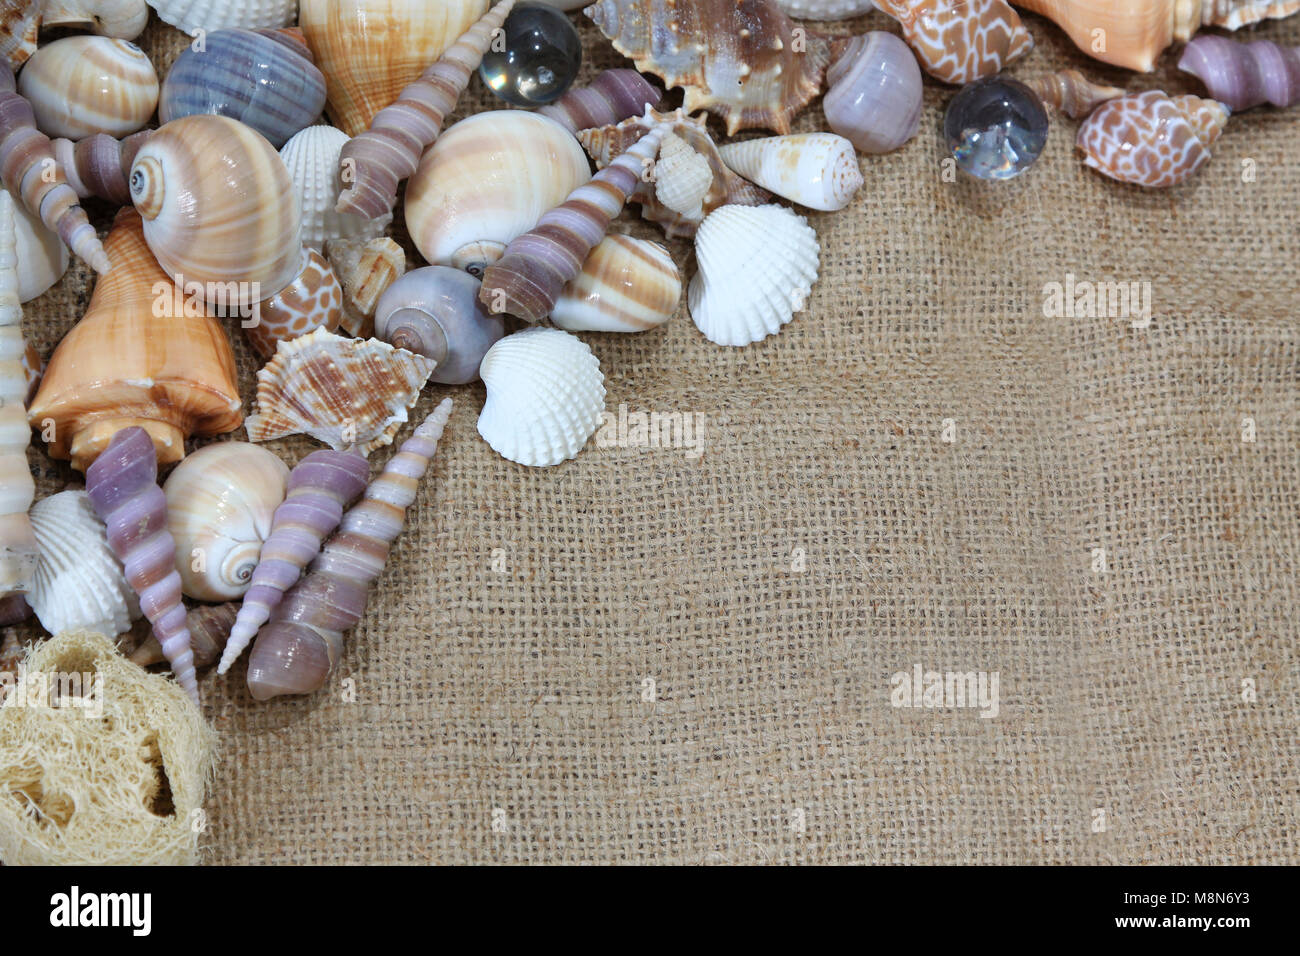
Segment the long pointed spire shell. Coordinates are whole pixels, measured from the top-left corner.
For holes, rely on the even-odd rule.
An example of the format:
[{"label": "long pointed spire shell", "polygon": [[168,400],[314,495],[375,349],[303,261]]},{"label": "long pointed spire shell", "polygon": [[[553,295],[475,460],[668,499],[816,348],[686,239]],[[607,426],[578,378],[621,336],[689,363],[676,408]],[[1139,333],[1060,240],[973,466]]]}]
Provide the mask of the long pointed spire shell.
[{"label": "long pointed spire shell", "polygon": [[649,175],[668,125],[658,124],[587,183],[575,190],[564,203],[544,215],[535,228],[512,241],[500,260],[485,269],[479,300],[493,313],[510,313],[535,324],[551,312],[565,285],[579,274],[589,252],[603,238],[613,218],[617,216],[645,176]]},{"label": "long pointed spire shell", "polygon": [[447,115],[451,113],[500,27],[514,6],[515,0],[501,0],[415,81],[406,87],[395,102],[377,113],[366,132],[350,140],[342,149],[339,171],[345,186],[336,206],[336,212],[360,215],[372,220],[392,212],[396,204],[398,183],[414,174],[424,150],[437,139]]},{"label": "long pointed spire shell", "polygon": [[101,274],[109,270],[110,262],[74,191],[67,181],[62,168],[56,160],[51,140],[37,129],[31,104],[17,92],[13,72],[6,63],[0,63],[0,178],[10,193],[21,198],[26,208],[61,238],[69,248]]},{"label": "long pointed spire shell", "polygon": [[325,538],[338,527],[344,510],[364,489],[369,470],[367,459],[354,451],[338,451],[326,449],[310,453],[290,472],[287,495],[272,517],[271,530],[262,547],[260,558],[222,656],[217,672],[224,675],[236,661],[289,589],[298,581],[303,570],[317,555]]},{"label": "long pointed spire shell", "polygon": [[555,102],[539,108],[537,112],[558,122],[575,134],[585,129],[612,125],[630,117],[642,115],[646,109],[656,106],[663,99],[663,92],[635,70],[623,68],[605,70],[586,86],[571,89]]},{"label": "long pointed spire shell", "polygon": [[98,516],[105,522],[109,544],[122,563],[128,581],[139,596],[141,606],[179,683],[196,704],[200,703],[189,629],[181,593],[181,579],[175,565],[175,543],[167,527],[166,495],[157,483],[157,461],[152,440],[143,428],[133,426],[119,431],[86,473],[86,490]]},{"label": "long pointed spire shell", "polygon": [[393,542],[402,530],[407,508],[414,502],[419,483],[429,466],[452,409],[452,399],[445,399],[403,444],[358,502],[344,515],[338,532],[326,545],[305,576],[286,595],[260,633],[250,656],[247,683],[254,699],[265,700],[278,695],[311,693],[321,688],[342,654],[343,632],[355,626],[364,614],[370,587],[382,571]]},{"label": "long pointed spire shell", "polygon": [[31,432],[27,422],[24,400],[27,392],[27,377],[21,362],[26,348],[22,335],[19,296],[15,203],[8,192],[0,191],[0,599],[29,591],[36,568],[39,550],[28,514],[34,495],[34,482],[27,463],[27,450]]}]

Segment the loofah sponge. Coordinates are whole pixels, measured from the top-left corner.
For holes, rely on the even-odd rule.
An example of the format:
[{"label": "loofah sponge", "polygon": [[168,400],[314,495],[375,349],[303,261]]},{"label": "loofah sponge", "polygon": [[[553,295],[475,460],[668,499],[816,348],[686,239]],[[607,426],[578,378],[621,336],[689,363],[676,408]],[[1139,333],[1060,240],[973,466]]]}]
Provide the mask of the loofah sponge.
[{"label": "loofah sponge", "polygon": [[[87,631],[67,631],[37,646],[27,657],[0,710],[0,858],[5,864],[86,865],[196,864],[202,823],[201,805],[214,768],[216,736],[176,682],[151,674],[122,657],[108,637]],[[79,682],[65,675],[85,675]]]}]

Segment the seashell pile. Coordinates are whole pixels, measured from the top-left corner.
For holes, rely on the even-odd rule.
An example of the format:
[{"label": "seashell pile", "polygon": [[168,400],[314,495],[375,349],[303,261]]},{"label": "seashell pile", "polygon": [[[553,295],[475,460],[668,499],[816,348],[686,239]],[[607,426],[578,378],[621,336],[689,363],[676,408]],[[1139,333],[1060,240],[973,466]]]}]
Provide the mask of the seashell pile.
[{"label": "seashell pile", "polygon": [[[816,217],[862,203],[865,166],[917,136],[927,81],[1016,88],[1046,130],[1040,100],[1075,121],[1085,164],[1114,179],[1147,187],[1175,187],[1204,166],[1232,111],[1300,101],[1298,50],[1195,33],[1204,25],[1231,29],[1300,11],[1300,0],[1154,0],[1142,6],[1101,0],[1013,0],[1054,22],[1098,60],[1146,71],[1170,43],[1189,41],[1178,65],[1214,98],[1152,90],[1131,94],[1068,69],[1008,82],[1035,39],[1007,0],[547,0],[591,22],[629,62],[565,91],[511,45],[538,10],[512,0],[150,0],[160,20],[194,36],[163,76],[134,43],[151,15],[143,0],[0,0],[0,533],[0,621],[22,621],[30,609],[46,630],[89,629],[116,637],[143,613],[151,628],[132,659],[167,664],[196,703],[199,667],[227,674],[249,647],[246,683],[255,700],[319,690],[335,671],[452,414],[447,397],[413,430],[406,425],[428,388],[484,382],[477,432],[502,459],[528,467],[556,466],[580,454],[605,416],[606,380],[587,333],[656,334],[683,306],[705,341],[738,349],[777,335],[809,306],[823,261]],[[68,271],[71,252],[100,274],[85,312],[44,362],[22,339],[20,304],[45,294]],[[48,455],[84,473],[87,487],[36,500],[26,457],[34,426]],[[547,88],[547,106],[463,114],[462,94],[485,77],[493,89]],[[261,359],[255,396],[239,395],[232,344],[236,321]],[[683,248],[622,234],[619,221],[630,204],[669,240],[691,240],[695,273]],[[293,434],[325,444],[288,468],[275,441]],[[103,243],[79,201],[121,206]],[[871,13],[898,21],[894,32],[822,25]],[[954,156],[1006,118],[958,124]],[[821,95],[822,130],[792,133],[794,119]],[[417,260],[393,228],[399,202]],[[574,35],[563,15],[545,10],[547,24]],[[206,443],[245,425],[247,439]],[[582,59],[566,51],[566,85]],[[370,453],[386,459],[371,481]]]}]

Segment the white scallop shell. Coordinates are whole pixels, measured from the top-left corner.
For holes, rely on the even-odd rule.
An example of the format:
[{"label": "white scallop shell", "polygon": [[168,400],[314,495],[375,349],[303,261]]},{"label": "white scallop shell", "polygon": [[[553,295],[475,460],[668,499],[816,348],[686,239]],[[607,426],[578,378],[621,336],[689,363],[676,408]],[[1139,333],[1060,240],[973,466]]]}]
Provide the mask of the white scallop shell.
[{"label": "white scallop shell", "polygon": [[705,218],[696,236],[696,256],[700,269],[690,284],[688,298],[691,317],[704,336],[718,345],[744,346],[779,331],[804,306],[819,272],[819,248],[815,232],[802,217],[779,205],[749,206],[727,205]]},{"label": "white scallop shell", "polygon": [[26,303],[43,294],[63,276],[69,266],[69,251],[55,232],[51,231],[20,202],[14,202],[14,222],[17,242],[16,255],[21,266],[18,277],[20,302]]},{"label": "white scallop shell", "polygon": [[713,171],[707,159],[674,133],[668,133],[663,138],[654,170],[656,197],[664,206],[689,219],[703,219],[703,203],[713,183]]},{"label": "white scallop shell", "polygon": [[820,132],[763,138],[719,146],[719,151],[729,168],[767,190],[806,207],[823,211],[835,211],[845,207],[864,181],[853,144],[847,138],[831,133]]},{"label": "white scallop shell", "polygon": [[279,457],[265,448],[242,442],[219,442],[201,448],[178,463],[163,486],[167,501],[167,524],[176,545],[176,566],[181,577],[183,594],[198,600],[216,602],[240,598],[248,588],[275,510],[285,497],[289,471]]},{"label": "white scallop shell", "polygon": [[163,21],[191,34],[200,29],[210,31],[227,28],[238,27],[251,29],[285,27],[297,19],[297,0],[149,0]]},{"label": "white scallop shell", "polygon": [[605,392],[598,359],[579,338],[559,329],[536,327],[507,336],[491,346],[480,366],[480,375],[487,389],[487,398],[478,422],[478,431],[493,449],[510,461],[534,467],[554,465],[576,456],[601,423]]},{"label": "white scallop shell", "polygon": [[289,173],[300,202],[302,217],[302,242],[320,252],[326,240],[344,238],[371,238],[383,235],[393,218],[391,213],[378,219],[369,220],[357,215],[337,213],[335,207],[341,188],[339,176],[341,150],[349,138],[343,131],[331,126],[319,125],[304,128],[293,136],[279,152]]},{"label": "white scallop shell", "polygon": [[427,263],[467,270],[481,276],[482,267],[497,260],[511,241],[534,227],[543,214],[564,202],[571,192],[591,179],[590,165],[582,148],[569,130],[545,116],[519,110],[481,112],[450,126],[424,155],[406,190],[405,213],[409,234]]},{"label": "white scallop shell", "polygon": [[792,18],[827,21],[847,19],[864,15],[877,8],[872,0],[776,0],[778,5]]},{"label": "white scallop shell", "polygon": [[85,491],[69,489],[36,502],[31,508],[30,519],[41,551],[32,588],[27,595],[27,601],[45,629],[53,635],[69,630],[86,629],[112,637],[129,630],[132,621],[141,616],[138,600],[107,540],[105,525],[97,516]]},{"label": "white scallop shell", "polygon": [[666,249],[657,243],[618,234],[606,236],[589,254],[579,275],[565,286],[549,318],[557,327],[571,331],[641,332],[663,324],[673,316],[681,299],[682,281],[676,265]]},{"label": "white scallop shell", "polygon": [[63,38],[44,45],[33,54],[19,76],[18,90],[32,106],[38,128],[49,137],[64,137],[76,141],[102,132],[119,139],[141,129],[154,113],[159,97],[159,81],[151,61],[134,43],[116,38],[78,35]]}]

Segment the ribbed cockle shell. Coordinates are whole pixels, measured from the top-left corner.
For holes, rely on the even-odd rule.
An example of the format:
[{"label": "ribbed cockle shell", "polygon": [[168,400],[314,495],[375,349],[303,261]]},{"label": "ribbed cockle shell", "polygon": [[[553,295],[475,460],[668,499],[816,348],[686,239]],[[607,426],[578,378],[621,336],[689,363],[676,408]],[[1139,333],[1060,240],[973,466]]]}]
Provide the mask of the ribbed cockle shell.
[{"label": "ribbed cockle shell", "polygon": [[415,501],[418,487],[433,458],[452,409],[452,399],[445,399],[393,456],[356,505],[344,515],[337,534],[329,540],[304,577],[294,585],[272,612],[271,620],[262,627],[250,657],[247,682],[254,699],[265,700],[277,695],[310,693],[322,687],[342,654],[343,633],[356,625],[364,614],[369,590],[384,568],[392,545],[402,529],[407,508]]},{"label": "ribbed cockle shell", "polygon": [[1213,99],[1223,103],[1236,112],[1266,103],[1279,107],[1287,107],[1300,102],[1300,47],[1283,46],[1264,40],[1245,43],[1206,33],[1194,38],[1185,48],[1178,64],[1179,69],[1199,78]]},{"label": "ribbed cockle shell", "polygon": [[1170,97],[1157,89],[1109,100],[1098,107],[1080,126],[1076,142],[1077,148],[1084,152],[1086,164],[1114,179],[1148,187],[1166,187],[1185,181],[1210,159],[1209,147],[1217,140],[1229,116],[1229,110],[1219,102],[1190,95]]},{"label": "ribbed cockle shell", "polygon": [[374,339],[350,339],[319,329],[305,336],[279,343],[275,357],[258,373],[257,410],[246,422],[249,440],[259,442],[304,432],[338,450],[354,447],[363,453],[390,443],[416,401],[434,365],[430,360]]},{"label": "ribbed cockle shell", "polygon": [[661,76],[667,85],[685,88],[684,110],[689,114],[704,108],[725,121],[729,135],[748,128],[765,128],[788,134],[792,118],[819,93],[829,54],[825,38],[796,26],[773,0],[693,0],[690,4],[673,0],[601,0],[583,10],[624,55],[634,60],[638,70]]},{"label": "ribbed cockle shell", "polygon": [[320,551],[324,539],[337,528],[344,509],[364,490],[369,471],[368,463],[362,454],[320,449],[307,456],[290,472],[285,500],[276,510],[257,566],[224,650],[218,672],[224,675],[239,657],[289,589],[298,581],[302,572]]},{"label": "ribbed cockle shell", "polygon": [[241,597],[248,588],[264,542],[270,531],[273,513],[284,498],[289,470],[276,455],[262,447],[242,442],[221,442],[202,447],[178,464],[162,487],[167,499],[168,528],[177,546],[177,569],[181,576],[183,593],[192,598],[213,603]]},{"label": "ribbed cockle shell", "polygon": [[178,682],[196,704],[200,704],[180,577],[175,568],[175,544],[168,530],[166,497],[157,483],[157,463],[152,441],[143,428],[131,427],[118,432],[98,459],[87,470],[87,492],[99,518],[106,523],[108,542],[124,566],[125,576],[140,599],[140,607],[150,622]]},{"label": "ribbed cockle shell", "polygon": [[1033,39],[1006,0],[879,0],[877,7],[900,22],[905,38],[912,47],[925,71],[942,82],[964,84],[997,73],[1008,64],[1032,49]]}]

